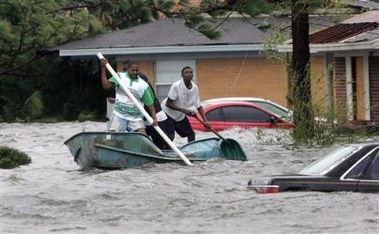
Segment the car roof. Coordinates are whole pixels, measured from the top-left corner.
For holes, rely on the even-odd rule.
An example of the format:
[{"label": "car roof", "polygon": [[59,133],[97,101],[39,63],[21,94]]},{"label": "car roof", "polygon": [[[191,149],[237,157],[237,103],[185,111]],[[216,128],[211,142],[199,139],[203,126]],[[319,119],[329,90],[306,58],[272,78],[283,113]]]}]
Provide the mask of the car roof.
[{"label": "car roof", "polygon": [[287,111],[291,111],[286,107],[281,105],[268,99],[261,98],[257,97],[223,97],[221,98],[215,98],[204,100],[204,102],[216,102],[231,101],[235,101],[252,102],[267,102],[277,106],[281,108],[286,110]]},{"label": "car roof", "polygon": [[251,102],[241,101],[235,101],[229,100],[231,101],[225,100],[227,101],[210,101],[206,100],[202,102],[202,104],[206,104],[208,106],[219,106],[226,105],[224,106],[239,105],[252,106],[256,107],[261,108],[260,106],[256,104]]},{"label": "car roof", "polygon": [[379,137],[378,139],[374,139],[364,140],[364,139],[356,141],[357,142],[349,143],[352,145],[375,145],[379,146]]},{"label": "car roof", "polygon": [[220,98],[215,98],[204,100],[207,101],[211,102],[226,101],[270,101],[268,100],[263,98],[253,97],[224,97]]}]

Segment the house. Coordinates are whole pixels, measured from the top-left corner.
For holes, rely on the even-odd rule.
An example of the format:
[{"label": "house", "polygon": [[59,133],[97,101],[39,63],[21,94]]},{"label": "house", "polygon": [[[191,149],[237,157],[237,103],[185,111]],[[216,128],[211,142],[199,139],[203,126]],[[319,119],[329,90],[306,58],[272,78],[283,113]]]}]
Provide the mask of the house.
[{"label": "house", "polygon": [[[154,84],[158,98],[162,100],[166,95],[171,84],[180,78],[180,72],[181,68],[188,65],[194,69],[195,76],[194,80],[200,88],[201,100],[218,97],[239,96],[253,96],[266,98],[286,106],[286,97],[288,86],[288,80],[286,68],[280,60],[267,60],[267,56],[263,53],[265,41],[276,26],[283,25],[288,27],[291,19],[287,16],[279,17],[261,17],[251,18],[231,17],[221,25],[220,30],[222,37],[217,40],[210,40],[198,32],[185,26],[183,19],[166,19],[78,41],[55,47],[54,50],[59,50],[60,57],[71,57],[71,59],[97,59],[96,55],[99,51],[107,58],[115,58],[120,69],[123,60],[134,59],[139,61],[141,71],[149,77],[150,81]],[[322,27],[334,24],[328,19],[313,18],[313,23]],[[312,61],[316,68],[322,73],[322,59],[316,58]]]},{"label": "house", "polygon": [[[324,87],[326,98],[327,107],[330,112],[349,121],[355,121],[373,124],[379,124],[379,4],[376,4],[377,10],[374,9],[345,20],[337,24],[315,32],[310,35],[310,48],[312,57],[318,56],[322,56],[325,68],[324,83],[320,89]],[[278,47],[280,52],[291,52],[291,44]]]},{"label": "house", "polygon": [[[218,97],[241,96],[251,96],[267,98],[287,107],[288,78],[286,68],[282,61],[272,59],[268,60],[264,53],[265,43],[270,34],[277,25],[283,27],[290,25],[290,19],[287,15],[279,17],[263,17],[249,18],[231,17],[222,24],[219,29],[223,37],[217,40],[211,40],[194,30],[186,27],[183,19],[166,19],[78,41],[55,47],[61,57],[70,57],[74,59],[97,59],[96,54],[100,51],[106,58],[114,58],[118,63],[120,69],[123,60],[130,59],[140,60],[140,70],[148,76],[151,82],[155,87],[157,96],[161,100],[165,97],[171,84],[180,78],[180,69],[185,66],[191,66],[194,70],[194,80],[200,88],[201,100]],[[335,25],[335,20],[324,17],[311,17],[310,21],[314,26],[325,29],[311,34],[311,57],[312,97],[315,104],[320,107],[321,113],[337,113],[342,109],[348,120],[362,120],[379,123],[378,70],[378,35],[376,11],[372,9],[371,13],[360,15],[360,23],[355,22],[355,18],[349,19],[340,24]],[[279,45],[279,52],[291,52],[291,44]],[[325,39],[337,29],[336,37],[331,42]],[[347,30],[341,26],[350,25]],[[355,29],[354,33],[350,30]]]}]

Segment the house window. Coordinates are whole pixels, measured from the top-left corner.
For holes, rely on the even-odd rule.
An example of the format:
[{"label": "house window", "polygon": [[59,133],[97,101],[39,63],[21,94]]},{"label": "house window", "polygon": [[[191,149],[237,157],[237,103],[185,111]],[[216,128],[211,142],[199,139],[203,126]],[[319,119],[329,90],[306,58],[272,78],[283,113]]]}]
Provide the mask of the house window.
[{"label": "house window", "polygon": [[168,93],[171,86],[171,83],[166,84],[164,83],[156,83],[155,92],[156,90],[156,96],[161,103],[165,98],[166,98]]},{"label": "house window", "polygon": [[183,60],[177,59],[179,60],[157,60],[155,63],[155,75],[156,79],[155,86],[156,95],[159,101],[163,101],[166,98],[172,83],[176,82],[178,80],[182,79],[181,74],[182,67],[189,66],[194,70],[194,76],[193,80],[196,84],[196,60]]}]

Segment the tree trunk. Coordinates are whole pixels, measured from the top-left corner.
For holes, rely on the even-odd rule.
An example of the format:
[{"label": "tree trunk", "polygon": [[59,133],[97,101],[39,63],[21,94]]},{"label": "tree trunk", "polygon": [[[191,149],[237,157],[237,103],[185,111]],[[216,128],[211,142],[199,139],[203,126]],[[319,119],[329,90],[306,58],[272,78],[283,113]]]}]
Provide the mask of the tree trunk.
[{"label": "tree trunk", "polygon": [[308,5],[295,0],[292,0],[292,38],[293,42],[292,67],[291,98],[293,102],[294,120],[295,125],[293,131],[294,141],[299,142],[307,143],[313,136],[314,132],[314,120],[312,110],[310,75],[310,60],[309,37],[309,24]]}]

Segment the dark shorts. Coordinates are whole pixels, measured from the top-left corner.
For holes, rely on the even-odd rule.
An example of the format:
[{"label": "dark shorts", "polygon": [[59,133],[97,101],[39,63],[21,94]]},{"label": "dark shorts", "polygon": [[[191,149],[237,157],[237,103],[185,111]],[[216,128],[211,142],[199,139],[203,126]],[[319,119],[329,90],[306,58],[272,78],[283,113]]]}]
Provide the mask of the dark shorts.
[{"label": "dark shorts", "polygon": [[[155,145],[159,147],[157,148],[164,149],[170,149],[170,147],[167,143],[155,129],[153,126],[146,126],[146,132],[149,137],[150,135]],[[167,119],[164,121],[158,122],[158,125],[165,134],[168,134],[167,129]]]},{"label": "dark shorts", "polygon": [[168,124],[166,125],[166,129],[168,134],[175,134],[175,132],[182,137],[186,137],[191,136],[195,134],[189,121],[187,117],[186,117],[182,120],[178,122],[177,122],[169,116],[167,114],[167,120]]}]

